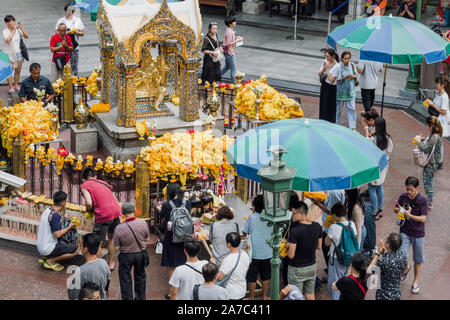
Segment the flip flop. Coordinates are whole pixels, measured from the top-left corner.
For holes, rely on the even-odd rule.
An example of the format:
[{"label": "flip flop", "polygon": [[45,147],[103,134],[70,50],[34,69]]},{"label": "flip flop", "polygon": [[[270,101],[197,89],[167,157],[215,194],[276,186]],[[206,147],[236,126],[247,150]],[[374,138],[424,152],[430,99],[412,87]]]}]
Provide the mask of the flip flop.
[{"label": "flip flop", "polygon": [[408,274],[411,269],[411,265],[409,263],[408,265],[408,269],[405,274],[404,272],[401,278],[401,281],[404,281],[406,278]]},{"label": "flip flop", "polygon": [[419,286],[416,286],[412,285],[411,289],[411,293],[414,294],[419,294],[420,292]]},{"label": "flip flop", "polygon": [[44,266],[45,268],[50,269],[56,271],[60,271],[64,269],[64,266],[59,265],[61,264],[56,263],[53,265],[51,265],[46,262],[45,261]]},{"label": "flip flop", "polygon": [[41,258],[40,260],[39,258],[39,262],[43,264],[46,263],[46,260]]}]

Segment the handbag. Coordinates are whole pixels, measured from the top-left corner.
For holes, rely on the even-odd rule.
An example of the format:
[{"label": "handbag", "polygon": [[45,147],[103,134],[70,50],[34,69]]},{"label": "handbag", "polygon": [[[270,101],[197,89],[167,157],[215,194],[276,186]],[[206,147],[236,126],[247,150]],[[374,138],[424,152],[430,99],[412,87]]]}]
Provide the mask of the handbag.
[{"label": "handbag", "polygon": [[[351,62],[352,66],[353,74],[356,75],[358,74],[356,72],[355,69],[353,62]],[[359,82],[356,78],[355,81],[355,87],[359,86]]]},{"label": "handbag", "polygon": [[289,223],[289,224],[282,239],[281,238],[280,249],[280,253],[279,251],[280,258],[284,258],[287,257],[288,253],[287,240],[289,236],[290,232],[290,228],[292,220]]},{"label": "handbag", "polygon": [[[220,49],[220,47],[218,47],[213,50],[217,55],[217,56],[210,55],[212,59],[213,62],[218,62],[222,59],[224,58],[223,52]],[[214,47],[209,37],[206,37],[210,43],[212,47],[213,49]]]},{"label": "handbag", "polygon": [[22,38],[20,40],[20,50],[23,58],[27,61],[29,61],[29,56],[27,48]]},{"label": "handbag", "polygon": [[[144,266],[147,267],[149,266],[149,257],[148,253],[146,249],[145,249],[140,252],[142,253],[144,260]],[[134,231],[128,223],[126,223],[128,227],[129,227],[132,232],[139,247],[140,249],[141,247],[141,245],[136,236]]]},{"label": "handbag", "polygon": [[216,280],[216,285],[220,286],[226,289],[227,283],[231,277],[231,276],[237,267],[239,263],[241,254],[241,250],[239,250],[238,258],[236,263],[235,265],[229,274],[226,275],[224,279],[217,281]]},{"label": "handbag", "polygon": [[425,154],[424,152],[417,148],[413,149],[413,154],[414,164],[422,168],[429,164],[430,159],[434,152],[437,142],[438,139],[439,138],[435,137],[435,142],[433,147],[429,155]]}]

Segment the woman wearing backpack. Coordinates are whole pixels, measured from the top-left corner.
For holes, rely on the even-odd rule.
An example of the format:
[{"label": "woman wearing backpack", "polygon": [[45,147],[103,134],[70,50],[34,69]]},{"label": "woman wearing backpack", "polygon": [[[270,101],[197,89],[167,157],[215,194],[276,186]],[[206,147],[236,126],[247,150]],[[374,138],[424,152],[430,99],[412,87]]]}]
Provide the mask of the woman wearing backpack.
[{"label": "woman wearing backpack", "polygon": [[441,153],[442,139],[443,129],[441,123],[438,118],[433,116],[429,116],[426,120],[428,127],[430,131],[430,135],[427,139],[423,139],[421,134],[419,135],[418,144],[417,146],[419,150],[430,156],[429,162],[423,169],[423,183],[425,191],[428,201],[428,205],[430,210],[432,209],[432,205],[434,190],[434,175],[441,160]]},{"label": "woman wearing backpack", "polygon": [[[163,241],[163,246],[161,266],[169,267],[169,277],[170,279],[175,268],[186,263],[186,257],[184,251],[184,243],[173,243],[172,240],[173,235],[172,228],[170,221],[170,217],[172,210],[170,203],[171,200],[177,208],[182,206],[183,198],[179,185],[175,183],[171,183],[167,185],[167,201],[162,204],[160,214],[168,224]],[[186,200],[185,206],[188,211],[190,211],[191,207],[189,200]],[[170,299],[170,295],[166,294],[166,299]]]},{"label": "woman wearing backpack", "polygon": [[358,188],[351,189],[345,190],[346,199],[347,215],[348,220],[353,221],[355,224],[357,232],[356,233],[357,239],[361,247],[362,237],[362,231],[364,223],[364,203],[360,196],[360,193]]},{"label": "woman wearing backpack", "polygon": [[[385,168],[384,168],[380,174],[380,178],[369,183],[368,188],[370,199],[372,206],[375,220],[379,220],[383,215],[382,211],[383,207],[384,193],[383,184],[386,177],[389,165],[389,161]],[[377,146],[377,147],[385,153],[388,161],[392,152],[393,148],[393,144],[391,136],[386,132],[386,124],[385,119],[381,117],[377,117],[375,120],[375,134],[368,138]]]},{"label": "woman wearing backpack", "polygon": [[348,275],[341,278],[337,281],[332,284],[332,290],[340,292],[340,300],[364,300],[368,289],[366,283],[366,271],[368,266],[368,262],[366,257],[361,253],[356,253],[351,259],[350,269]]},{"label": "woman wearing backpack", "polygon": [[[339,279],[346,275],[348,268],[348,266],[343,263],[342,259],[339,259],[335,251],[340,250],[340,244],[342,236],[346,232],[353,232],[352,238],[353,250],[359,251],[356,235],[357,232],[356,227],[353,221],[347,221],[346,218],[347,210],[344,204],[340,203],[336,203],[331,209],[331,213],[336,222],[329,227],[327,235],[325,239],[325,245],[330,246],[328,264],[328,290],[332,300],[340,300],[340,292],[332,290],[332,284]],[[351,253],[349,248],[343,252],[347,253]],[[350,247],[350,242],[345,244]]]}]

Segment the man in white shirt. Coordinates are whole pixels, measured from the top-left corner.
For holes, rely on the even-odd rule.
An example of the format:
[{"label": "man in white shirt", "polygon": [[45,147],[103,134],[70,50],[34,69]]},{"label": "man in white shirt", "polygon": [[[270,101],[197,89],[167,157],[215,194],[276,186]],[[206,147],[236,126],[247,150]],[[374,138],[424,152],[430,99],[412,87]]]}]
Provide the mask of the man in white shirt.
[{"label": "man in white shirt", "polygon": [[84,35],[84,26],[80,18],[74,16],[75,6],[71,5],[72,4],[67,4],[64,8],[66,15],[60,19],[58,21],[56,25],[55,30],[57,30],[59,25],[62,23],[66,25],[67,29],[67,33],[71,38],[72,42],[74,46],[74,51],[71,52],[70,61],[72,72],[73,75],[78,76],[79,47],[78,45],[79,37]]},{"label": "man in white shirt", "polygon": [[187,262],[175,269],[169,281],[170,289],[170,300],[193,300],[193,290],[195,285],[204,283],[204,280],[202,272],[202,267],[209,262],[205,260],[198,260],[198,254],[201,249],[201,242],[195,239],[190,239],[185,241],[184,246],[184,252],[187,258]]},{"label": "man in white shirt", "polygon": [[370,111],[373,107],[375,96],[375,90],[377,86],[379,75],[383,70],[383,64],[379,62],[369,61],[360,60],[357,66],[357,72],[361,75],[359,78],[359,85],[361,89],[361,94],[364,108],[366,112]]},{"label": "man in white shirt", "polygon": [[221,281],[230,274],[229,280],[226,285],[226,289],[230,300],[241,300],[245,297],[247,284],[246,281],[246,275],[250,264],[250,260],[246,252],[240,249],[239,247],[241,240],[240,235],[236,232],[231,232],[226,235],[226,242],[230,252],[224,259],[220,267],[217,279]]}]

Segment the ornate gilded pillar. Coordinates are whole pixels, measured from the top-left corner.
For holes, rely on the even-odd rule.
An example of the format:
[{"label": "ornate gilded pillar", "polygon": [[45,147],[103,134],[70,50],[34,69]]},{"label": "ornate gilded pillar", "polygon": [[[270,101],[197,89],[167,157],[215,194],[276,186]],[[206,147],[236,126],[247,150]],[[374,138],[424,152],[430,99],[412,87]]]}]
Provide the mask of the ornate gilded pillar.
[{"label": "ornate gilded pillar", "polygon": [[[22,132],[21,134],[20,132],[19,136],[16,137],[13,142],[13,173],[14,175],[23,179],[26,179],[25,170],[25,143]],[[18,189],[23,192],[25,191],[25,185]]]},{"label": "ornate gilded pillar", "polygon": [[149,167],[148,163],[142,160],[142,156],[140,156],[136,167],[136,217],[143,219],[148,219],[149,217],[150,202],[149,175]]},{"label": "ornate gilded pillar", "polygon": [[245,203],[247,204],[248,200],[248,196],[249,180],[238,176],[236,176],[236,189],[238,197]]},{"label": "ornate gilded pillar", "polygon": [[198,71],[201,59],[200,57],[184,60],[180,58],[179,62],[180,64],[180,104],[179,115],[182,120],[187,121],[194,121],[199,118],[198,105]]},{"label": "ornate gilded pillar", "polygon": [[119,94],[117,106],[117,125],[120,126],[131,127],[135,125],[136,116],[135,112],[136,98],[135,71],[136,73],[137,64],[129,64],[123,66],[120,71],[119,83],[118,84],[119,90]]},{"label": "ornate gilded pillar", "polygon": [[109,94],[111,85],[111,76],[115,74],[112,73],[113,68],[115,68],[114,61],[114,47],[112,42],[104,40],[102,45],[101,52],[101,59],[102,69],[101,80],[102,82],[101,87],[101,103],[110,103],[110,98]]},{"label": "ornate gilded pillar", "polygon": [[167,95],[170,96],[177,93],[177,75],[178,71],[177,56],[177,40],[172,39],[162,42],[162,54],[164,55],[166,63],[168,70],[166,74],[166,81]]},{"label": "ornate gilded pillar", "polygon": [[62,79],[64,83],[63,88],[63,111],[64,109],[63,116],[63,122],[74,122],[74,87],[72,79],[71,68],[69,64],[65,64],[63,71],[63,75]]}]

